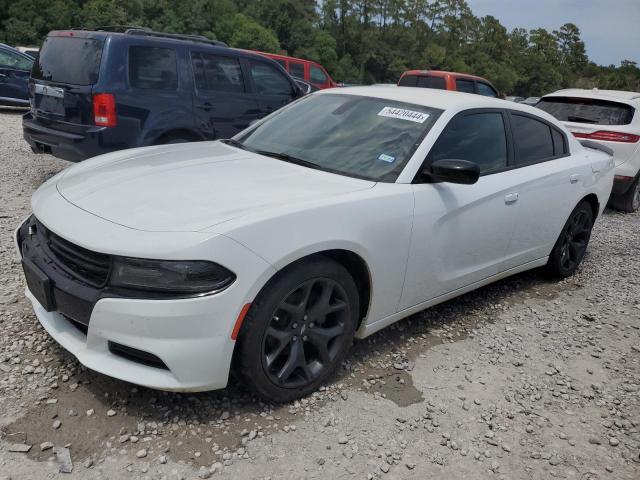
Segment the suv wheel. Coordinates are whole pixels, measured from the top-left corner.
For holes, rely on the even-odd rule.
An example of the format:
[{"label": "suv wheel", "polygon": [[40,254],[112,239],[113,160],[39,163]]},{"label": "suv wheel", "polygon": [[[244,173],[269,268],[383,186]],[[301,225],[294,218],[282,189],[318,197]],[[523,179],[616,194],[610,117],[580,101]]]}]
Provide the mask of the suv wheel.
[{"label": "suv wheel", "polygon": [[328,258],[317,257],[299,262],[282,271],[258,295],[244,321],[238,340],[235,367],[236,373],[245,385],[258,395],[270,401],[285,402],[304,396],[314,391],[336,371],[350,348],[357,324],[359,299],[356,286],[349,272],[340,264]]}]

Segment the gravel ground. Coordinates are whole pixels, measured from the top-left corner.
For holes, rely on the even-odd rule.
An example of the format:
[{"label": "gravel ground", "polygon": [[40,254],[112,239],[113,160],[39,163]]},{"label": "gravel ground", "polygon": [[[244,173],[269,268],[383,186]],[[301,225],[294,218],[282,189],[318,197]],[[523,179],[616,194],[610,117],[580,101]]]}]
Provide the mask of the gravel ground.
[{"label": "gravel ground", "polygon": [[[144,389],[88,371],[52,341],[40,327],[23,295],[24,282],[11,239],[13,230],[29,212],[29,196],[42,181],[69,164],[52,157],[32,154],[21,136],[19,111],[0,110],[0,160],[2,169],[0,227],[0,479],[71,478],[94,479],[146,478],[345,479],[495,478],[500,479],[640,479],[640,216],[606,212],[596,225],[589,252],[578,275],[561,282],[547,281],[534,272],[515,276],[416,315],[358,343],[335,381],[308,398],[285,406],[265,404],[251,397],[235,384],[223,391],[200,394],[171,394]],[[67,452],[73,465],[72,474],[58,472],[69,468]]]}]

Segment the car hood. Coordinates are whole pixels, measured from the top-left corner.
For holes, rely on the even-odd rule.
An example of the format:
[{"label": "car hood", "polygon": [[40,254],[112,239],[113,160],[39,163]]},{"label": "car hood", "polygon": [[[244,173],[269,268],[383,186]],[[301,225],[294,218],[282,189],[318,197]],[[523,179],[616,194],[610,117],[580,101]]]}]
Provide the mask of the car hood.
[{"label": "car hood", "polygon": [[375,183],[307,168],[246,151],[217,142],[194,143],[142,148],[104,155],[71,167],[57,179],[56,188],[67,201],[84,210],[109,221],[134,229],[148,231],[198,231],[258,210],[304,202],[371,188]]}]

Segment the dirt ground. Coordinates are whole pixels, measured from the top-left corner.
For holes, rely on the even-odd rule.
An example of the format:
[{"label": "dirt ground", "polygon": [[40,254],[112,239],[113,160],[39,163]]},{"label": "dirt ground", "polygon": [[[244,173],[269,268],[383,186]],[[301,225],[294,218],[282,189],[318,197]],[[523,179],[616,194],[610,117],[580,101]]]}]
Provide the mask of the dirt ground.
[{"label": "dirt ground", "polygon": [[[12,241],[13,230],[29,212],[29,196],[45,179],[69,164],[46,155],[33,155],[21,136],[20,111],[0,110],[0,479],[192,479],[201,478],[242,479],[425,479],[640,479],[640,215],[607,211],[595,227],[589,252],[578,274],[562,282],[550,281],[533,272],[518,275],[415,315],[356,344],[338,376],[314,395],[288,405],[267,405],[250,396],[234,382],[224,391],[196,394],[165,393],[141,388],[89,371],[53,342],[39,325],[23,295],[24,283]],[[67,447],[73,464],[73,473],[59,473],[59,460]]]}]

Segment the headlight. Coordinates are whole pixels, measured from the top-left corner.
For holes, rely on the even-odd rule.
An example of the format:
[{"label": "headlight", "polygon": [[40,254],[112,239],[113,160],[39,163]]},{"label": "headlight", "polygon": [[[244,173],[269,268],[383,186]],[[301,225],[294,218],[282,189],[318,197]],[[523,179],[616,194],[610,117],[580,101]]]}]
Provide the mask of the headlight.
[{"label": "headlight", "polygon": [[224,288],[235,280],[235,275],[227,269],[217,264],[207,261],[189,261],[155,260],[121,257],[114,257],[112,270],[109,282],[111,286],[140,290],[184,294],[193,294],[213,292]]}]

